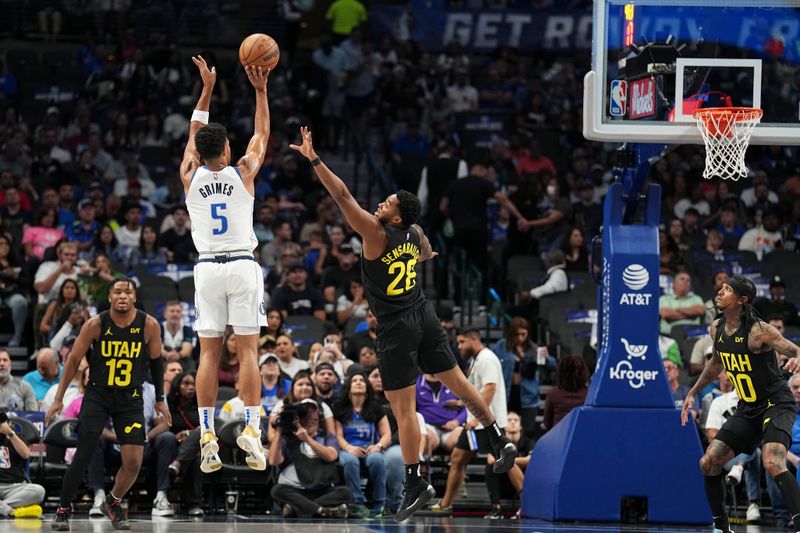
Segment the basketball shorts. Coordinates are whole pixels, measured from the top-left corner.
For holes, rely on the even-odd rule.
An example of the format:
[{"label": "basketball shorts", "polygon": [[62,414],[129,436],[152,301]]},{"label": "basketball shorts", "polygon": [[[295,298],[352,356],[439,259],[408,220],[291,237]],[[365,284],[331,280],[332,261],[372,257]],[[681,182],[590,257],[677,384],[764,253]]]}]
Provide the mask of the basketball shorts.
[{"label": "basketball shorts", "polygon": [[88,386],[85,392],[78,420],[78,432],[99,435],[106,425],[108,418],[112,420],[119,444],[124,445],[128,444],[144,446],[146,441],[143,399],[141,390],[133,388],[123,389],[115,389],[102,387]]},{"label": "basketball shorts", "polygon": [[796,416],[796,405],[790,391],[785,388],[772,396],[768,401],[753,405],[740,401],[733,415],[725,422],[715,438],[728,445],[736,455],[743,453],[751,454],[761,443],[779,443],[784,445],[787,450],[791,447],[793,426]]},{"label": "basketball shorts", "polygon": [[494,453],[488,434],[487,430],[483,429],[475,429],[474,432],[465,429],[460,435],[455,447],[462,450],[476,452],[482,454]]},{"label": "basketball shorts", "polygon": [[384,390],[399,390],[415,383],[420,371],[431,374],[447,371],[456,366],[456,361],[448,343],[446,335],[431,304],[426,300],[398,318],[379,320],[376,329],[377,336],[376,347],[380,372]]},{"label": "basketball shorts", "polygon": [[233,326],[235,332],[237,326],[245,328],[259,328],[266,325],[266,308],[264,302],[264,282],[261,267],[255,260],[244,259],[221,263],[211,262],[199,262],[194,268],[196,320],[195,329],[199,332],[216,331],[221,337],[227,324]]}]

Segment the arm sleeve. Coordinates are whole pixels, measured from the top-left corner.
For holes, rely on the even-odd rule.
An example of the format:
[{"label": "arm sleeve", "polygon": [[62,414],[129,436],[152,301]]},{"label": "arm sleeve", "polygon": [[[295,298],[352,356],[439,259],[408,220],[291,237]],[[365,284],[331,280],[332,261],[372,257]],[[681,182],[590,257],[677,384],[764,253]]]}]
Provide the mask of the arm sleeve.
[{"label": "arm sleeve", "polygon": [[72,331],[73,327],[67,320],[61,327],[51,340],[49,345],[52,350],[59,351],[64,341],[69,335]]},{"label": "arm sleeve", "polygon": [[156,358],[150,358],[149,362],[150,364],[151,377],[155,392],[156,401],[165,401],[164,394],[164,371],[163,358],[160,356]]}]

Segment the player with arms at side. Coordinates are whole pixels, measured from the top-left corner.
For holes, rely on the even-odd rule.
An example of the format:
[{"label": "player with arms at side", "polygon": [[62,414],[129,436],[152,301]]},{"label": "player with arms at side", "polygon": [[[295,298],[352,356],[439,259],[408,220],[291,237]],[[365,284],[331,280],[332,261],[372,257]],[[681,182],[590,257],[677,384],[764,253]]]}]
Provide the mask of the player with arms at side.
[{"label": "player with arms at side", "polygon": [[155,410],[171,424],[170,413],[164,399],[162,346],[160,325],[156,319],[135,308],[136,296],[134,281],[119,277],[109,288],[110,309],[92,318],[84,324],[67,358],[53,403],[46,415],[45,422],[48,426],[55,416],[62,411],[64,394],[75,375],[82,358],[88,357],[90,380],[85,392],[79,416],[77,450],[64,478],[59,505],[51,528],[61,531],[69,531],[70,505],[90,461],[99,437],[111,416],[119,445],[122,464],[115,477],[115,482],[102,510],[111,520],[114,529],[130,529],[130,525],[120,505],[121,499],[136,481],[143,458],[143,452],[146,438],[142,386],[149,367],[156,396]]},{"label": "player with arms at side", "polygon": [[701,376],[683,401],[681,419],[683,426],[688,422],[688,411],[693,404],[695,396],[722,371],[726,372],[736,390],[739,400],[735,413],[725,422],[701,459],[700,466],[704,476],[705,488],[717,531],[728,533],[729,524],[725,509],[725,486],[723,466],[739,453],[752,453],[763,439],[762,455],[764,467],[774,479],[796,524],[800,518],[800,488],[786,466],[787,451],[791,445],[792,429],[796,414],[795,402],[777,363],[776,353],[789,356],[783,368],[791,372],[800,371],[800,348],[783,337],[774,326],[759,319],[751,305],[756,295],[756,287],[750,279],[734,275],[720,289],[715,299],[716,306],[723,316],[715,320],[709,329],[714,345],[713,356],[706,364]]},{"label": "player with arms at side", "polygon": [[318,177],[339,207],[348,223],[363,239],[362,275],[369,305],[378,320],[376,345],[384,390],[397,420],[399,437],[405,466],[404,497],[395,517],[398,522],[405,520],[435,495],[435,490],[419,474],[419,428],[416,416],[416,381],[420,371],[434,375],[459,398],[485,429],[497,460],[493,468],[496,473],[506,473],[513,465],[518,451],[496,423],[484,397],[469,383],[457,365],[439,320],[416,280],[415,264],[436,257],[427,238],[416,222],[421,212],[421,203],[413,194],[402,190],[389,196],[372,214],[360,207],[343,182],[319,158],[313,148],[311,134],[305,126],[300,131],[303,144],[289,146],[308,158]]},{"label": "player with arms at side", "polygon": [[215,68],[209,69],[204,59],[199,56],[192,58],[199,70],[203,83],[203,88],[190,124],[189,137],[180,168],[180,173],[192,226],[192,237],[200,258],[194,269],[196,307],[198,314],[196,326],[200,340],[200,358],[196,378],[196,386],[201,434],[201,471],[209,473],[222,468],[214,424],[214,413],[218,390],[218,368],[220,361],[223,335],[226,325],[231,325],[236,335],[240,366],[239,383],[241,396],[245,404],[245,427],[236,443],[247,453],[246,462],[252,469],[263,470],[267,467],[266,455],[261,445],[260,412],[261,380],[257,362],[257,351],[260,328],[267,325],[262,272],[252,253],[258,242],[253,229],[254,180],[264,160],[270,131],[270,121],[266,87],[268,71],[258,67],[244,67],[248,78],[255,89],[256,105],[254,134],[237,166],[230,166],[231,152],[226,130],[220,123],[208,123],[210,101],[216,79]]}]

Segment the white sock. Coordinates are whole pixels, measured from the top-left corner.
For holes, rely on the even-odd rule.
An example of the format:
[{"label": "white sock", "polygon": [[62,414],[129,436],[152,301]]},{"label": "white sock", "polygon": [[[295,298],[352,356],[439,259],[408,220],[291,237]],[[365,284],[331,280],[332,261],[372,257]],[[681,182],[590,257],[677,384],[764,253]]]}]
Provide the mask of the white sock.
[{"label": "white sock", "polygon": [[245,424],[252,426],[255,430],[260,432],[261,428],[260,425],[260,413],[262,408],[261,405],[256,406],[245,406]]},{"label": "white sock", "polygon": [[215,407],[198,407],[199,418],[201,431],[209,430],[215,434],[214,417]]}]

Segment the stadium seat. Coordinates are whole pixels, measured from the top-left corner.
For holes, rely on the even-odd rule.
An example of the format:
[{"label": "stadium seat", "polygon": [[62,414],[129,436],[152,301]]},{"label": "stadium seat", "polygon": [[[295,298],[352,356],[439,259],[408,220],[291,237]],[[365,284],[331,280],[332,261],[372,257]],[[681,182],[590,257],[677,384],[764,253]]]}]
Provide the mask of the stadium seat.
[{"label": "stadium seat", "polygon": [[296,344],[312,344],[316,342],[321,342],[322,338],[324,334],[325,322],[312,316],[288,316],[285,322],[286,326],[291,332],[292,338]]},{"label": "stadium seat", "polygon": [[221,401],[225,402],[237,396],[238,393],[235,388],[231,387],[220,386],[218,390],[217,399]]},{"label": "stadium seat", "polygon": [[37,483],[44,485],[46,489],[58,489],[61,485],[68,466],[63,459],[67,448],[77,446],[77,435],[76,428],[79,420],[75,418],[63,418],[48,426],[43,437],[43,443],[46,447],[44,453],[40,454],[38,463],[32,466],[32,471],[36,472],[31,474]]},{"label": "stadium seat", "polygon": [[195,300],[195,290],[194,277],[190,276],[181,279],[178,283],[178,296],[181,302],[193,303]]}]

